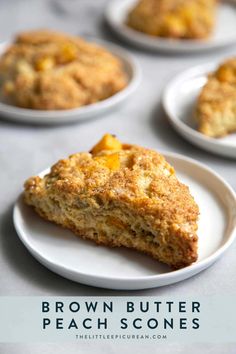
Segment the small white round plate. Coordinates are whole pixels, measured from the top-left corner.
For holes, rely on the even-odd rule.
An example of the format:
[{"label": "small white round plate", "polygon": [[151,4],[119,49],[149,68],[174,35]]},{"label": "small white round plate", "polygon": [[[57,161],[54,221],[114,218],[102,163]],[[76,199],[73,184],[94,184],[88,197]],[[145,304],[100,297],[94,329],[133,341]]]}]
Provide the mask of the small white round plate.
[{"label": "small white round plate", "polygon": [[[181,281],[198,273],[209,266],[225,253],[227,249],[232,243],[236,233],[236,197],[230,186],[220,177],[207,167],[194,160],[176,154],[165,153],[166,158],[175,168],[179,179],[190,187],[191,192],[200,208],[199,233],[199,258],[197,262],[185,268],[173,271],[167,266],[140,253],[123,248],[108,248],[96,245],[92,242],[83,240],[76,236],[71,232],[42,219],[29,207],[24,204],[21,196],[15,204],[13,216],[15,228],[21,240],[32,255],[45,266],[54,272],[68,279],[91,286],[123,290],[135,290],[162,286]],[[41,176],[49,171],[42,172]]]},{"label": "small white round plate", "polygon": [[192,52],[196,52],[206,50],[211,50],[236,44],[236,4],[235,0],[227,1],[220,2],[218,12],[215,31],[209,39],[205,40],[180,40],[166,39],[150,36],[132,29],[125,25],[127,15],[137,2],[137,0],[111,0],[108,4],[105,14],[106,20],[112,29],[121,37],[131,43],[142,48],[156,51],[175,52],[181,52],[185,53]]},{"label": "small white round plate", "polygon": [[170,122],[176,130],[180,134],[189,141],[201,148],[216,154],[232,158],[236,158],[236,133],[230,134],[222,138],[210,138],[197,131],[197,125],[194,116],[194,112],[197,98],[202,88],[207,80],[207,76],[210,72],[214,71],[219,64],[220,63],[210,63],[197,66],[187,70],[179,74],[168,83],[163,95],[163,105]]},{"label": "small white round plate", "polygon": [[[124,89],[110,97],[102,101],[85,106],[73,109],[61,110],[50,110],[52,111],[27,109],[17,107],[0,102],[0,116],[5,119],[20,122],[35,124],[62,124],[75,122],[96,117],[107,112],[121,104],[136,90],[141,80],[141,70],[136,60],[125,50],[109,42],[98,39],[94,39],[90,42],[101,45],[122,61],[124,69],[128,78],[128,84]],[[0,56],[5,50],[9,44],[9,43],[0,44]]]}]

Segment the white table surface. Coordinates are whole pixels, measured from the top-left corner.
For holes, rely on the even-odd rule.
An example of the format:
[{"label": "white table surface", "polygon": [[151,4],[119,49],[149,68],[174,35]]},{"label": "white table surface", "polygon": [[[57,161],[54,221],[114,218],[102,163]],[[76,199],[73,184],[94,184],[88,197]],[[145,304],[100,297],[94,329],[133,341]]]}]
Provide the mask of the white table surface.
[{"label": "white table surface", "polygon": [[[184,141],[170,126],[160,104],[161,93],[167,82],[175,73],[193,65],[222,58],[236,53],[236,48],[197,55],[170,55],[144,52],[130,47],[117,40],[103,22],[103,8],[107,1],[103,0],[14,0],[0,0],[0,41],[6,40],[17,31],[32,28],[53,28],[79,34],[104,38],[124,46],[134,54],[142,67],[143,77],[141,85],[137,91],[123,107],[101,118],[78,124],[54,127],[21,125],[0,120],[0,190],[0,295],[23,295],[106,296],[128,295],[147,296],[192,296],[231,293],[236,294],[235,270],[236,266],[236,242],[222,259],[210,268],[196,276],[180,283],[156,289],[131,292],[120,292],[94,288],[74,283],[52,273],[37,262],[27,251],[18,239],[12,223],[12,208],[16,198],[22,189],[22,185],[25,179],[49,166],[59,159],[75,152],[88,149],[106,132],[116,134],[121,140],[163,150],[177,152],[196,159],[206,164],[222,175],[236,191],[236,162],[204,152]],[[55,353],[76,353],[80,352],[95,353],[114,353],[130,351],[129,345],[107,343],[109,344],[89,343],[84,345],[72,344],[0,345],[0,354]],[[161,346],[156,344],[148,345],[137,343],[137,347],[132,349],[138,354],[150,349],[155,353],[228,353],[236,353],[235,344],[216,345],[212,344],[202,344],[192,346],[174,345]]]}]

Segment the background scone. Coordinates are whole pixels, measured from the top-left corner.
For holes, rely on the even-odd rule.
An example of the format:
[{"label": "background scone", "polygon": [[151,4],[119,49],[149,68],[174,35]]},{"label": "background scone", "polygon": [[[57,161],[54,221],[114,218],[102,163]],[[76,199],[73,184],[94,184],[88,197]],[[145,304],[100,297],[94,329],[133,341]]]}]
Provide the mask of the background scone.
[{"label": "background scone", "polygon": [[215,22],[215,13],[217,0],[139,0],[137,4],[128,15],[127,25],[138,31],[154,36],[187,39],[199,39],[208,37],[212,32]]},{"label": "background scone", "polygon": [[110,53],[105,49],[97,45],[89,43],[78,37],[45,30],[40,30],[23,33],[18,35],[14,42],[6,51],[0,59],[0,91],[1,99],[10,104],[26,108],[45,110],[55,110],[75,108],[105,99],[113,95],[122,89],[127,85],[127,78],[124,70],[121,61]]},{"label": "background scone", "polygon": [[198,130],[202,133],[210,137],[215,137],[215,138],[224,136],[232,132],[236,131],[236,58],[233,58],[226,61],[213,73],[209,75],[207,82],[203,88],[198,99],[196,112],[196,116],[198,124]]},{"label": "background scone", "polygon": [[186,266],[197,260],[197,223],[199,211],[198,207],[190,193],[188,187],[179,182],[172,167],[168,164],[163,156],[154,151],[137,146],[122,144],[114,137],[108,134],[88,153],[78,153],[56,163],[51,169],[50,173],[43,178],[33,177],[26,181],[24,194],[25,202],[32,207],[44,218],[70,229],[83,238],[93,240],[98,244],[102,244],[110,247],[123,246],[147,253],[159,261],[166,263],[174,268],[178,268]]}]

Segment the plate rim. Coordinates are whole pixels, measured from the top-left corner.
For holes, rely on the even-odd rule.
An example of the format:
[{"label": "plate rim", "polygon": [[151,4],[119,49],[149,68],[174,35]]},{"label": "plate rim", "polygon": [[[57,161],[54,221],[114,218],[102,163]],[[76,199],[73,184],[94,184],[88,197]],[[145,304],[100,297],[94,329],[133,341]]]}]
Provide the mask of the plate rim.
[{"label": "plate rim", "polygon": [[[107,5],[105,9],[104,16],[106,21],[109,25],[113,31],[125,40],[141,48],[153,51],[174,52],[179,53],[193,53],[205,51],[215,50],[226,47],[232,45],[236,45],[236,35],[226,39],[227,40],[220,40],[213,42],[205,41],[185,40],[181,40],[184,42],[175,41],[171,41],[171,39],[157,38],[135,30],[127,26],[122,28],[122,23],[115,20],[112,14],[114,9],[116,9],[122,2],[124,3],[129,1],[131,6],[131,2],[136,2],[133,0],[111,0]],[[232,7],[236,3],[232,0],[222,0],[226,3],[231,4]],[[190,44],[190,46],[185,46],[186,44]],[[169,44],[173,44],[174,42],[174,46]]]},{"label": "plate rim", "polygon": [[[140,84],[142,79],[142,69],[136,57],[123,47],[113,43],[113,42],[101,38],[81,36],[84,39],[93,44],[102,46],[114,55],[119,57],[124,64],[128,64],[131,70],[132,74],[127,86],[125,88],[104,100],[76,108],[60,110],[38,110],[18,107],[13,105],[9,105],[3,102],[0,102],[0,114],[2,119],[9,120],[21,123],[25,122],[39,125],[44,124],[50,125],[57,124],[63,124],[82,121],[98,116],[102,113],[121,103],[132,94],[133,94]],[[12,39],[0,43],[0,53],[9,45],[13,43]],[[38,121],[42,118],[42,122]],[[15,116],[21,116],[19,118]]]},{"label": "plate rim", "polygon": [[[190,67],[184,70],[180,71],[170,80],[168,82],[165,88],[163,89],[161,97],[162,105],[169,121],[176,130],[179,133],[186,139],[189,141],[192,137],[191,143],[198,146],[202,149],[207,150],[219,155],[223,155],[232,158],[236,158],[236,147],[224,142],[218,142],[218,139],[209,137],[203,134],[192,128],[179,119],[175,113],[172,113],[170,98],[173,88],[176,84],[181,83],[194,78],[201,75],[207,76],[213,70],[221,63],[224,61],[224,58],[222,59],[210,62],[207,62]],[[220,146],[222,149],[221,153],[215,150],[219,148]],[[235,154],[227,152],[230,148]],[[199,144],[195,143],[195,139],[198,140]],[[201,142],[205,145],[200,145]],[[189,138],[186,137],[187,134]],[[207,147],[210,145],[212,147]]]},{"label": "plate rim", "polygon": [[[198,273],[212,264],[231,246],[236,237],[236,222],[227,239],[224,244],[219,247],[214,253],[202,260],[182,269],[170,271],[166,273],[153,275],[129,277],[125,278],[91,274],[75,271],[75,270],[63,265],[58,265],[58,263],[47,259],[30,244],[25,240],[25,233],[18,224],[18,211],[21,215],[20,203],[22,202],[22,192],[18,197],[13,208],[13,223],[18,236],[29,252],[42,264],[52,271],[62,276],[80,283],[79,280],[75,280],[56,271],[57,270],[51,268],[51,266],[57,269],[68,272],[83,278],[84,277],[89,280],[102,282],[123,283],[132,285],[134,283],[145,283],[151,281],[156,281],[164,279],[168,282],[162,285],[165,285],[180,281],[187,278],[192,275]],[[231,198],[236,203],[236,194],[231,186],[217,173],[215,171],[204,164],[196,160],[177,153],[163,151],[159,151],[167,158],[172,158],[186,162],[194,165],[213,175],[228,191]],[[163,286],[158,284],[152,285],[137,287],[131,287],[131,289],[140,289]],[[231,217],[236,220],[236,214],[230,214]],[[91,282],[81,282],[81,283],[91,285]],[[116,288],[107,286],[106,288],[114,289]],[[40,173],[47,172],[48,168]],[[101,285],[92,285],[96,287]],[[126,288],[122,287],[123,291]]]}]

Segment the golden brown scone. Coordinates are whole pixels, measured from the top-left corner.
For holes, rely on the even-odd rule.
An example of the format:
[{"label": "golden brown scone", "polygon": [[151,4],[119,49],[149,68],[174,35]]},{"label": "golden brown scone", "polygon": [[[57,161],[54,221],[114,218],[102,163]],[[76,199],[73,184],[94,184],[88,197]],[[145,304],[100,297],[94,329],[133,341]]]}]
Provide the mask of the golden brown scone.
[{"label": "golden brown scone", "polygon": [[90,152],[78,153],[56,163],[45,177],[32,177],[25,182],[24,201],[31,206],[44,218],[71,230],[82,238],[92,240],[99,244],[114,247],[125,246],[147,254],[162,262],[166,263],[174,268],[178,268],[186,266],[197,260],[197,223],[199,211],[198,206],[191,195],[187,186],[179,182],[172,167],[167,163],[164,157],[155,151],[133,145],[123,144],[113,136],[106,134],[102,139]]},{"label": "golden brown scone", "polygon": [[57,110],[75,108],[105,99],[113,95],[122,89],[127,85],[127,78],[124,69],[120,60],[105,49],[97,45],[89,43],[78,37],[50,31],[46,30],[38,30],[19,34],[12,45],[9,47],[0,59],[0,94],[3,100],[10,104],[26,108],[45,110]]},{"label": "golden brown scone", "polygon": [[198,124],[198,130],[202,133],[210,137],[214,137],[215,138],[224,136],[232,132],[236,131],[236,58],[233,58],[226,61],[222,64],[219,67],[215,72],[209,75],[207,82],[203,88],[198,99],[197,103],[196,116]]},{"label": "golden brown scone", "polygon": [[215,21],[215,16],[217,0],[139,0],[136,6],[131,11],[128,16],[127,25],[138,31],[154,36],[174,38],[185,39],[200,39],[209,37],[214,27]]}]

